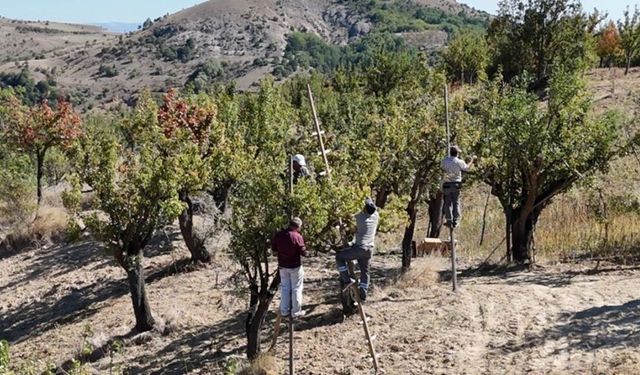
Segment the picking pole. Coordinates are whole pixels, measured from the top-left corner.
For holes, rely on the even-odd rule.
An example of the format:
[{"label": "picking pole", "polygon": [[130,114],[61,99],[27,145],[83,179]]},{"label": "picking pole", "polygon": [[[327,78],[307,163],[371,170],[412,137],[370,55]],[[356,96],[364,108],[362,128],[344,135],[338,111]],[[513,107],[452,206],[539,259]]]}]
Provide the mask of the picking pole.
[{"label": "picking pole", "polygon": [[454,228],[450,227],[451,254],[452,281],[453,289],[454,293],[458,291],[457,273],[456,254],[456,244],[454,236]]},{"label": "picking pole", "polygon": [[367,321],[366,316],[362,302],[360,299],[359,291],[355,283],[351,286],[354,293],[358,306],[359,313],[363,322],[363,325],[371,357],[372,356],[375,373],[379,372],[378,371],[378,362],[377,357],[373,343],[372,337],[371,337]]},{"label": "picking pole", "polygon": [[293,347],[293,330],[294,332],[293,315],[292,310],[290,310],[289,319],[289,375],[294,375],[294,368]]},{"label": "picking pole", "polygon": [[448,86],[445,82],[444,94],[445,108],[445,117],[447,136],[447,155],[451,157],[451,144],[450,123],[449,111],[448,96]]},{"label": "picking pole", "polygon": [[275,325],[274,328],[273,336],[271,345],[269,349],[269,352],[274,352],[277,343],[277,339],[279,335],[280,331],[280,327],[282,319],[282,316],[280,312],[280,309],[278,308]]},{"label": "picking pole", "polygon": [[331,172],[329,166],[329,164],[320,126],[320,124],[316,109],[312,91],[310,86],[308,83],[307,87],[308,91],[308,95],[311,105],[314,122],[316,132],[325,167],[328,178],[330,179]]}]

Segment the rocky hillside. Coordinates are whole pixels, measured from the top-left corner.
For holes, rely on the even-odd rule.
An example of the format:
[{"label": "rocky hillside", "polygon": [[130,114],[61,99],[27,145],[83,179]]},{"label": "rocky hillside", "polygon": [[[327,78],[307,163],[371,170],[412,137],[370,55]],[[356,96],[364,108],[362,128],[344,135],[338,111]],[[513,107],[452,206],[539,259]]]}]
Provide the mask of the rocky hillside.
[{"label": "rocky hillside", "polygon": [[403,38],[412,46],[429,50],[443,46],[449,34],[459,27],[479,27],[489,16],[450,0],[398,0],[373,2],[361,0],[211,0],[175,14],[156,19],[137,32],[121,35],[104,32],[96,27],[1,20],[0,29],[4,35],[0,57],[0,72],[16,72],[27,66],[36,80],[53,78],[66,93],[71,95],[75,103],[88,111],[97,104],[130,103],[141,90],[162,91],[169,87],[182,87],[189,80],[201,85],[217,81],[236,80],[239,89],[247,89],[262,77],[273,72],[281,60],[287,45],[287,36],[294,32],[315,34],[329,45],[344,46],[372,32],[384,33]]}]

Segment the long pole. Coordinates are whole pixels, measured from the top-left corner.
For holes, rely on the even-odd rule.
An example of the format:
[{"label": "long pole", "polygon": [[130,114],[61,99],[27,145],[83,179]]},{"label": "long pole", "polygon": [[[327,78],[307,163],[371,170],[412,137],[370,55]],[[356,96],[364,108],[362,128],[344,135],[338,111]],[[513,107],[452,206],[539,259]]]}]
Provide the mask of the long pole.
[{"label": "long pole", "polygon": [[[451,257],[452,281],[453,287],[453,291],[457,293],[458,287],[457,279],[456,248],[456,244],[454,236],[454,230],[453,226],[450,226],[450,235]],[[451,143],[450,124],[449,115],[448,92],[448,87],[445,82],[445,87],[444,91],[445,97],[445,117],[447,133],[447,148],[448,146],[447,154],[451,157]]]},{"label": "long pole", "polygon": [[329,164],[323,138],[317,113],[313,97],[313,93],[309,84],[307,86],[309,99],[311,105],[316,133],[320,147],[327,175],[330,179],[330,171]]},{"label": "long pole", "polygon": [[362,302],[359,295],[359,291],[356,287],[355,283],[350,286],[355,296],[356,301],[358,304],[358,308],[360,316],[362,320],[366,338],[368,343],[370,354],[373,360],[374,369],[377,374],[378,368],[378,362],[377,357],[373,343],[373,338],[370,333],[366,316]]},{"label": "long pole", "polygon": [[290,309],[289,318],[289,375],[294,375],[294,368],[293,347],[293,333],[294,329],[293,318],[293,313],[292,309]]},{"label": "long pole", "polygon": [[445,94],[445,119],[446,123],[447,139],[447,155],[451,157],[451,145],[450,124],[449,112],[448,95],[448,86],[445,82],[444,96]]}]

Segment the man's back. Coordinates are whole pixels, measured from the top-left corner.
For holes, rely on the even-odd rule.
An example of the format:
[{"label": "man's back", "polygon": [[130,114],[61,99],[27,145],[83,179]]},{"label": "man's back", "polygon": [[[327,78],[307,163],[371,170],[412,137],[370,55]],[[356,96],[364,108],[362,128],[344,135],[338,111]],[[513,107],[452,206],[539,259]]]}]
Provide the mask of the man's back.
[{"label": "man's back", "polygon": [[372,214],[369,214],[364,212],[358,213],[355,217],[357,226],[356,237],[356,245],[359,246],[373,247],[379,219],[379,215],[377,211]]},{"label": "man's back", "polygon": [[462,182],[462,171],[468,171],[469,167],[463,160],[453,156],[449,156],[441,161],[441,167],[445,173],[444,176],[444,182]]},{"label": "man's back", "polygon": [[301,256],[306,256],[306,249],[302,235],[298,231],[290,229],[284,229],[276,234],[273,240],[272,249],[277,252],[278,262],[279,267],[288,268],[296,268],[301,266]]}]

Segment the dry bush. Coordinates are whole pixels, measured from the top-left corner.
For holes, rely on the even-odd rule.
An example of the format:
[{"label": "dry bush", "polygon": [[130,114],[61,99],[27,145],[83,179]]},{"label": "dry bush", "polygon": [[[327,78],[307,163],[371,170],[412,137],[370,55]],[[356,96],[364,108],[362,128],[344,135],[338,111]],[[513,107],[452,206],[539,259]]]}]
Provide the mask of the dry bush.
[{"label": "dry bush", "polygon": [[184,316],[184,312],[174,308],[162,315],[161,315],[160,319],[157,319],[155,329],[162,335],[166,336],[179,331],[181,327],[181,317]]},{"label": "dry bush", "polygon": [[428,256],[424,258],[418,258],[413,261],[411,269],[407,272],[401,275],[393,286],[395,288],[401,289],[418,288],[426,288],[435,285],[438,281],[439,275],[439,271],[445,267],[447,261],[445,258],[433,256]]},{"label": "dry bush", "polygon": [[276,359],[273,355],[262,354],[247,367],[241,370],[237,375],[276,375],[280,374]]},{"label": "dry bush", "polygon": [[39,209],[37,217],[32,223],[21,228],[9,234],[0,246],[0,250],[19,251],[28,248],[35,248],[62,240],[65,238],[68,221],[68,216],[64,208],[44,206]]}]

